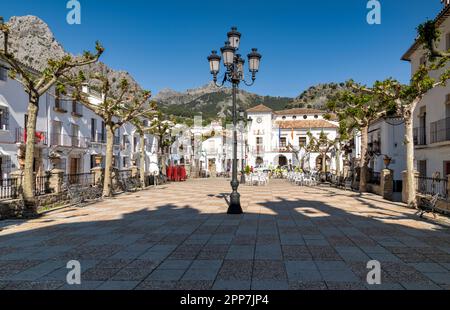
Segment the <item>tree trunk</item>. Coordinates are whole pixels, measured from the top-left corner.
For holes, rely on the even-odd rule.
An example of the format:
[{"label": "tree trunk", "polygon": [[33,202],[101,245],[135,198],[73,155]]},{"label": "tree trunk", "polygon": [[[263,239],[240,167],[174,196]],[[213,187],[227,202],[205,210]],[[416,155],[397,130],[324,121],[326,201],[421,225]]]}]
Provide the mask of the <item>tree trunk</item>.
[{"label": "tree trunk", "polygon": [[26,140],[25,163],[24,171],[23,188],[23,196],[25,205],[28,210],[32,213],[36,213],[34,189],[35,178],[34,173],[34,162],[36,133],[36,129],[37,117],[39,109],[39,97],[35,96],[30,96],[30,100],[28,108],[28,120],[26,126]]},{"label": "tree trunk", "polygon": [[368,126],[365,126],[361,128],[361,149],[360,170],[360,180],[359,191],[362,192],[366,192],[367,190],[367,182],[368,160]]},{"label": "tree trunk", "polygon": [[139,169],[140,173],[140,178],[141,188],[144,189],[145,187],[145,144],[145,136],[144,134],[140,134],[140,165]]},{"label": "tree trunk", "polygon": [[416,197],[416,191],[414,169],[414,152],[413,133],[413,129],[412,112],[410,117],[405,118],[405,138],[406,158],[406,162],[407,180],[406,180],[408,188],[407,203],[409,207],[416,208],[417,204]]},{"label": "tree trunk", "polygon": [[114,134],[114,127],[110,124],[106,124],[107,140],[106,150],[105,169],[104,180],[103,197],[110,197],[113,195],[112,186],[112,179],[113,157]]},{"label": "tree trunk", "polygon": [[326,166],[326,161],[327,153],[323,153],[322,156],[322,173],[325,174],[326,174],[327,171]]},{"label": "tree trunk", "polygon": [[341,174],[341,167],[340,162],[341,154],[340,145],[338,145],[336,152],[336,174],[337,178],[340,178]]}]

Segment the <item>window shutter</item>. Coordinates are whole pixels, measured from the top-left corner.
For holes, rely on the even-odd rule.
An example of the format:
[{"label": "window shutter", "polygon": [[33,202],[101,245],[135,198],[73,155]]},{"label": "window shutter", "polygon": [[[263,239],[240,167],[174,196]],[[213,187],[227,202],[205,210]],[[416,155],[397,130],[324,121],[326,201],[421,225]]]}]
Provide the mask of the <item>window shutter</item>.
[{"label": "window shutter", "polygon": [[4,124],[6,128],[4,129],[9,130],[9,110],[7,107],[4,111]]}]

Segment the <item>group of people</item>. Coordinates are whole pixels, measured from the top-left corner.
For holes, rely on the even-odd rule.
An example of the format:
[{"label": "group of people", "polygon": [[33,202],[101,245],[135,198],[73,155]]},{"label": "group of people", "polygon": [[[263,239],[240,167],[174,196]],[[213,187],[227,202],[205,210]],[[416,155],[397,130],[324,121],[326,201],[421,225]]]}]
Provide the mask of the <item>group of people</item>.
[{"label": "group of people", "polygon": [[176,166],[172,165],[170,165],[166,167],[166,172],[167,180],[173,182],[181,182],[186,181],[187,177],[185,166],[180,165]]}]

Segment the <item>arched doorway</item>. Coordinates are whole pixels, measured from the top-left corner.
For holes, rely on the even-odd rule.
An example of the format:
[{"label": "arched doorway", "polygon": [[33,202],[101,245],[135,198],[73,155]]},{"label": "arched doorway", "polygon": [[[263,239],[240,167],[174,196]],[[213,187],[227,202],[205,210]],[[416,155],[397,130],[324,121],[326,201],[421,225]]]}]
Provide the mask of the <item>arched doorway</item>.
[{"label": "arched doorway", "polygon": [[257,157],[256,160],[256,167],[258,168],[263,166],[264,165],[264,161],[262,157]]},{"label": "arched doorway", "polygon": [[287,157],[283,155],[278,155],[274,162],[276,166],[277,165],[281,167],[286,166],[288,165],[288,161]]},{"label": "arched doorway", "polygon": [[[316,158],[316,170],[320,172],[324,171],[323,170],[323,155],[321,155]],[[325,161],[326,159],[325,165],[326,163],[326,168],[325,172],[329,172],[330,170],[330,168],[331,160],[329,156],[325,156]]]}]

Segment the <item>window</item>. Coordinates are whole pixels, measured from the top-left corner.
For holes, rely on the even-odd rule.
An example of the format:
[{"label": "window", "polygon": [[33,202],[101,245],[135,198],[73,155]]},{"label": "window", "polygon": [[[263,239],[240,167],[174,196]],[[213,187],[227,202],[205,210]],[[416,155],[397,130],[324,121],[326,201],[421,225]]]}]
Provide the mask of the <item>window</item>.
[{"label": "window", "polygon": [[75,124],[71,124],[71,133],[72,147],[78,147],[80,146],[79,139],[79,126]]},{"label": "window", "polygon": [[284,116],[283,115],[282,120],[286,120],[286,116]]},{"label": "window", "polygon": [[104,143],[106,140],[106,126],[104,121],[102,121],[101,134],[100,141],[98,142]]},{"label": "window", "polygon": [[127,166],[128,158],[127,157],[123,157],[123,161],[122,165],[123,163],[123,168],[126,168]]},{"label": "window", "polygon": [[120,145],[120,128],[116,130],[114,134],[114,145]]},{"label": "window", "polygon": [[8,75],[8,69],[2,66],[0,66],[0,81],[7,81]]},{"label": "window", "polygon": [[306,120],[308,117],[307,115],[304,115],[303,118],[304,119]]},{"label": "window", "polygon": [[120,157],[116,155],[117,156],[113,156],[113,166],[116,168],[121,168],[119,167],[120,161]]},{"label": "window", "polygon": [[293,119],[296,120],[297,118],[297,116],[293,116]]},{"label": "window", "polygon": [[96,155],[90,155],[90,169],[92,169],[96,167],[96,164],[95,159]]},{"label": "window", "polygon": [[256,145],[257,143],[256,148],[257,154],[265,153],[264,152],[263,137],[257,137],[256,140]]},{"label": "window", "polygon": [[91,139],[92,141],[96,141],[97,122],[97,120],[93,118],[91,120]]},{"label": "window", "polygon": [[54,146],[61,146],[62,144],[62,123],[59,121],[53,121],[52,123],[52,127],[51,144]]},{"label": "window", "polygon": [[72,115],[74,116],[81,117],[82,115],[82,108],[81,104],[80,104],[76,101],[74,101],[76,100],[72,101]]},{"label": "window", "polygon": [[280,137],[280,147],[286,147],[287,145],[287,139],[286,137],[282,137],[281,139]]},{"label": "window", "polygon": [[317,119],[320,117],[317,115],[315,115],[314,118]]},{"label": "window", "polygon": [[0,130],[9,130],[9,109],[6,107],[0,107]]},{"label": "window", "polygon": [[307,138],[305,137],[299,137],[299,146],[302,147],[306,146],[307,142]]},{"label": "window", "polygon": [[126,134],[124,134],[122,140],[122,147],[125,149],[128,142],[128,135]]},{"label": "window", "polygon": [[133,152],[137,153],[135,152],[137,152],[138,138],[135,136],[133,136]]},{"label": "window", "polygon": [[417,163],[417,168],[420,176],[423,177],[427,177],[427,161],[425,160],[419,160]]},{"label": "window", "polygon": [[443,170],[444,174],[444,178],[448,176],[449,174],[450,176],[450,161],[444,161],[444,168]]}]

